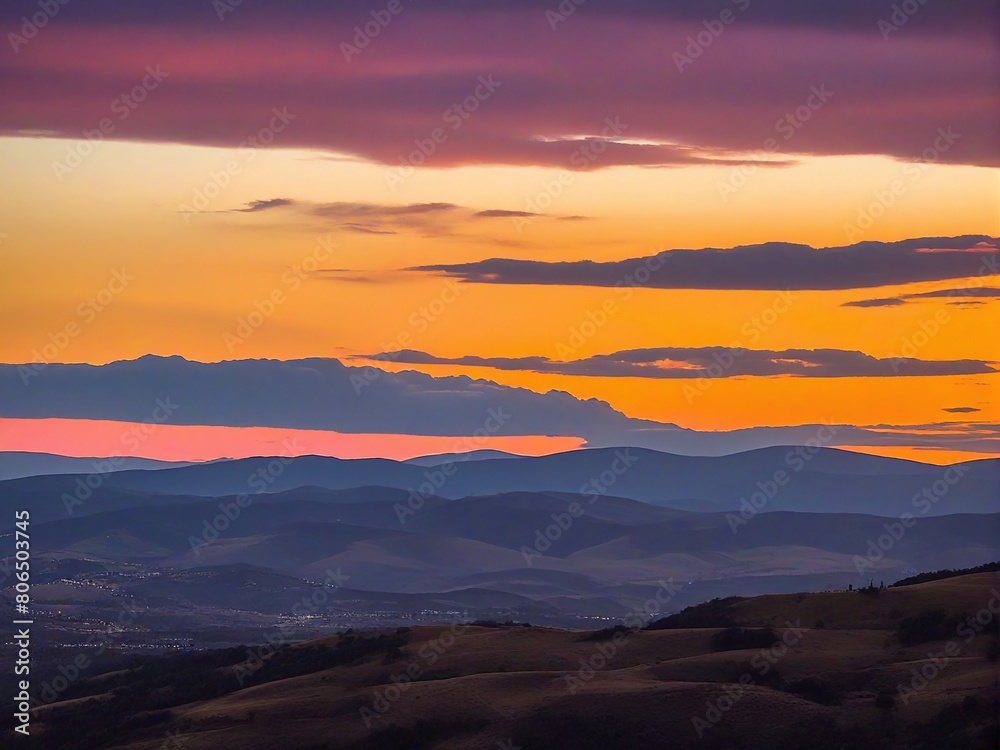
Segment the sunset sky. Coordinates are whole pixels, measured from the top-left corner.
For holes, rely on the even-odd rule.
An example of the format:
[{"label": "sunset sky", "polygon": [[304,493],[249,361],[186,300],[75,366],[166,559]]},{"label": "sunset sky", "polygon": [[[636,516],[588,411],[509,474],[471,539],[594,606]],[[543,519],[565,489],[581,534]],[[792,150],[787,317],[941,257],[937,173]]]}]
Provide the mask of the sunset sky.
[{"label": "sunset sky", "polygon": [[[208,409],[218,393],[198,392],[207,407],[161,425],[155,438],[129,449],[120,439],[134,412],[114,408],[116,373],[57,369],[59,363],[105,364],[151,354],[200,362],[334,358],[349,367],[475,378],[535,393],[571,393],[550,423],[496,430],[473,446],[529,453],[563,450],[604,440],[577,428],[597,399],[635,424],[607,431],[607,440],[660,423],[703,433],[741,432],[741,447],[789,442],[825,423],[851,427],[835,445],[935,462],[1000,454],[1000,336],[1000,59],[995,2],[929,3],[901,17],[891,2],[789,3],[772,0],[579,2],[293,2],[261,9],[250,2],[182,0],[156,7],[103,1],[58,5],[54,15],[27,1],[0,9],[0,260],[2,271],[0,362],[38,365],[35,378],[9,367],[0,401],[0,449],[195,459],[274,452],[283,437],[301,433],[303,452],[400,458],[451,450],[480,416],[430,429],[406,408],[391,425],[374,397],[355,421],[280,419],[285,373],[271,379],[275,410],[249,403],[240,418]],[[392,375],[379,384],[462,399],[480,384]],[[87,408],[42,394],[79,394]],[[133,372],[160,373],[149,359]],[[87,389],[105,388],[107,407]]]}]

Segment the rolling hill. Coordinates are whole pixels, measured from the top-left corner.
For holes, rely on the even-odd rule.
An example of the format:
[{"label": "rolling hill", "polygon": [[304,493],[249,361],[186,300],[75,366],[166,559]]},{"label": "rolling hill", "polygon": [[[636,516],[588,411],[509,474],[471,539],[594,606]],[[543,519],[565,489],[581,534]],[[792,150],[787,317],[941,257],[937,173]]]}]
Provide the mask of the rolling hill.
[{"label": "rolling hill", "polygon": [[907,645],[902,640],[908,622],[940,607],[958,618],[1000,611],[997,575],[985,573],[869,593],[799,594],[743,600],[734,607],[735,619],[750,629],[741,634],[771,645],[721,647],[719,627],[583,632],[524,626],[445,625],[365,633],[342,633],[292,645],[262,646],[137,659],[124,671],[111,659],[33,713],[38,736],[19,743],[27,749],[66,750],[158,750],[168,738],[180,737],[189,750],[262,750],[281,746],[290,750],[393,750],[418,747],[454,750],[503,747],[544,750],[555,747],[643,750],[663,748],[787,748],[791,750],[994,748],[997,741],[997,615],[972,638],[964,638],[961,624],[939,637]]},{"label": "rolling hill", "polygon": [[[833,513],[867,513],[886,516],[997,512],[1000,508],[1000,459],[987,459],[943,467],[831,449],[768,448],[720,457],[678,456],[645,449],[587,449],[540,457],[471,460],[428,467],[380,459],[344,460],[310,455],[291,459],[260,458],[223,461],[155,471],[120,471],[96,478],[92,475],[59,475],[16,479],[1,483],[0,511],[11,509],[28,496],[39,513],[50,519],[65,514],[63,495],[87,494],[87,482],[103,491],[201,496],[273,493],[307,486],[329,489],[348,489],[374,486],[406,490],[418,499],[431,496],[449,498],[517,492],[560,492],[591,496],[612,495],[676,509],[697,512],[741,509]],[[82,514],[93,512],[97,505],[83,501],[74,510]]]},{"label": "rolling hill", "polygon": [[719,595],[777,593],[798,588],[839,588],[866,583],[869,577],[891,582],[912,572],[976,565],[1000,558],[1000,514],[958,514],[920,518],[904,529],[898,520],[863,514],[768,512],[735,524],[732,513],[690,513],[605,495],[590,502],[580,495],[522,492],[449,500],[432,496],[416,512],[408,509],[405,491],[378,488],[336,491],[308,488],[255,497],[242,508],[232,496],[208,500],[166,496],[144,496],[152,504],[34,524],[33,551],[38,565],[78,559],[115,569],[128,564],[165,572],[212,566],[254,565],[300,579],[321,580],[326,570],[338,568],[350,577],[350,588],[383,594],[444,594],[471,588],[496,591],[498,601],[507,601],[511,592],[556,611],[602,614],[636,604],[658,581],[673,578],[689,587],[679,599],[685,604]]}]

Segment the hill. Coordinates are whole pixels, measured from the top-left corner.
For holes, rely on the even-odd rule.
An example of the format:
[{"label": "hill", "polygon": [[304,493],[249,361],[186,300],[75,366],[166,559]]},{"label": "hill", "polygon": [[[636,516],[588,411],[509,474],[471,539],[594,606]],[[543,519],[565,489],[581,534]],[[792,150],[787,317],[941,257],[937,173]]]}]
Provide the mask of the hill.
[{"label": "hill", "polygon": [[[315,456],[241,459],[152,471],[120,471],[102,478],[99,489],[143,494],[215,496],[280,492],[306,486],[338,490],[375,486],[405,490],[420,497],[431,495],[450,498],[518,492],[557,492],[592,496],[611,495],[696,513],[725,510],[860,513],[897,517],[906,511],[916,516],[997,512],[1000,481],[1000,459],[988,459],[945,467],[824,448],[815,450],[788,447],[763,449],[720,457],[681,456],[640,449],[589,449],[538,457],[468,460],[428,467],[382,459],[346,460]],[[27,496],[34,498],[39,513],[64,514],[61,496],[77,494],[87,475],[59,475],[10,480],[1,484],[0,511],[11,510]],[[84,503],[77,513],[94,512]]]},{"label": "hill", "polygon": [[[259,749],[328,750],[519,747],[528,750],[560,747],[643,750],[658,748],[911,748],[993,748],[997,737],[997,614],[968,640],[960,626],[940,640],[904,646],[898,630],[906,620],[943,605],[973,617],[1000,612],[997,575],[984,573],[878,592],[876,597],[854,593],[806,593],[738,601],[733,616],[774,645],[719,651],[717,627],[589,633],[525,626],[472,626],[464,623],[381,632],[336,634],[293,645],[271,645],[139,659],[77,680],[50,704],[34,710],[38,736],[18,744],[30,750],[157,749],[170,737],[181,737],[189,750]],[[828,624],[817,628],[814,617],[827,614]]]},{"label": "hill", "polygon": [[948,569],[928,572],[909,577],[893,583],[894,587],[910,585],[960,576],[980,572],[993,572],[1000,571],[1000,562],[991,562],[972,568],[958,569],[960,570]]},{"label": "hill", "polygon": [[[242,506],[238,497],[203,499],[174,496],[144,496],[151,504],[36,524],[33,548],[35,576],[62,577],[71,559],[117,571],[123,566],[140,566],[148,576],[210,566],[255,565],[298,579],[322,580],[328,569],[340,569],[350,577],[350,589],[386,594],[459,595],[463,590],[492,591],[496,602],[511,602],[513,596],[567,614],[607,615],[645,600],[658,581],[672,578],[686,586],[675,604],[681,606],[718,596],[780,593],[807,588],[843,588],[865,584],[870,575],[891,584],[907,571],[969,566],[1000,558],[1000,515],[967,514],[922,518],[885,549],[872,547],[894,521],[873,515],[773,512],[760,514],[734,527],[731,514],[683,512],[607,495],[588,499],[572,494],[518,492],[452,500],[431,496],[414,510],[405,491],[380,488],[335,491],[311,488],[251,497]],[[188,580],[178,576],[175,590],[183,599]]]},{"label": "hill", "polygon": [[174,462],[151,459],[119,456],[111,458],[105,457],[70,457],[45,453],[2,451],[0,455],[0,480],[5,480],[42,475],[65,474],[85,472],[98,472],[112,469],[116,471],[139,470],[154,470],[168,468],[176,468],[191,465],[190,462]]}]

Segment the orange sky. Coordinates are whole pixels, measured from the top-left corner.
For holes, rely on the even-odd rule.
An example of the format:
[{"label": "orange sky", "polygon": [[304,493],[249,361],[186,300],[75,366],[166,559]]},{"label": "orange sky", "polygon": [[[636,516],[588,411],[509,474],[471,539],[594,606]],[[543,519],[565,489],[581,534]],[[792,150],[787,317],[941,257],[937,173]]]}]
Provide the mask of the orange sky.
[{"label": "orange sky", "polygon": [[[717,184],[729,171],[715,165],[656,170],[625,166],[578,174],[544,217],[520,229],[508,219],[482,223],[459,218],[443,226],[398,227],[393,237],[331,231],[331,222],[290,212],[220,213],[275,195],[315,203],[345,201],[392,205],[449,201],[473,210],[517,210],[560,170],[537,167],[472,167],[422,170],[395,190],[386,185],[385,167],[359,160],[332,160],[314,151],[268,149],[202,213],[186,219],[177,209],[233,151],[192,146],[102,142],[96,156],[59,182],[48,166],[64,156],[69,141],[49,138],[0,138],[4,200],[0,204],[4,289],[0,305],[5,334],[0,342],[0,360],[103,363],[157,352],[207,361],[239,358],[325,356],[349,358],[394,348],[405,334],[412,348],[443,356],[558,356],[561,347],[608,295],[607,289],[457,284],[432,275],[399,271],[417,264],[458,263],[493,257],[563,260],[632,258],[668,248],[735,245],[774,240],[829,246],[850,244],[844,230],[873,193],[899,176],[903,164],[885,157],[801,157],[799,166],[760,171],[733,199],[720,200]],[[775,292],[642,289],[593,335],[573,347],[574,358],[640,347],[738,345],[760,349],[827,348],[859,350],[876,357],[890,357],[941,309],[950,321],[916,355],[926,359],[974,358],[1000,362],[996,325],[999,301],[962,309],[935,298],[886,309],[844,308],[845,301],[984,283],[970,279],[858,291],[800,292],[790,310],[746,340],[746,325],[774,305]],[[947,421],[946,407],[974,406],[976,421],[1000,421],[995,379],[985,376],[898,378],[737,378],[720,380],[694,401],[685,396],[683,381],[574,377],[462,367],[406,366],[436,375],[461,373],[544,392],[553,388],[606,401],[626,414],[706,430],[816,423],[915,425]],[[967,234],[1000,235],[998,170],[934,164],[860,240]],[[404,456],[451,449],[428,439],[309,435],[311,453]],[[109,436],[100,430],[62,434],[47,422],[31,430],[7,420],[1,432],[8,449],[92,452]],[[190,458],[258,452],[278,435],[251,433],[186,432],[184,456],[156,440],[160,457]],[[238,334],[239,324],[277,294],[281,300],[247,338]],[[504,443],[497,438],[489,446],[528,454],[552,449],[549,442]],[[116,272],[133,279],[108,296]],[[323,276],[296,269],[352,269]],[[71,323],[79,327],[73,337],[60,336]]]}]

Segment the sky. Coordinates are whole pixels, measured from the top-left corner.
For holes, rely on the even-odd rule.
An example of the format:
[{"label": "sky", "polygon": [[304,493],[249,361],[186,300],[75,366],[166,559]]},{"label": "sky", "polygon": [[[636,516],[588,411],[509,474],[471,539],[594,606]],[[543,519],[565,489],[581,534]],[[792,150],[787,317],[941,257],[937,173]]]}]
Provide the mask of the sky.
[{"label": "sky", "polygon": [[[841,426],[828,445],[936,462],[1000,455],[997,327],[1000,299],[1000,50],[995,2],[801,4],[773,0],[471,3],[454,0],[268,3],[182,0],[161,6],[96,0],[86,3],[7,2],[0,12],[0,204],[1,322],[0,450],[141,455],[184,460],[265,453],[293,434],[309,453],[400,458],[470,446],[533,453],[626,442],[682,452],[719,452],[806,440],[824,425]],[[172,390],[182,406],[139,446],[123,438]],[[487,412],[500,403],[521,415],[470,442]],[[248,390],[258,400],[213,408],[227,393]],[[244,367],[198,367],[234,359]]]}]

